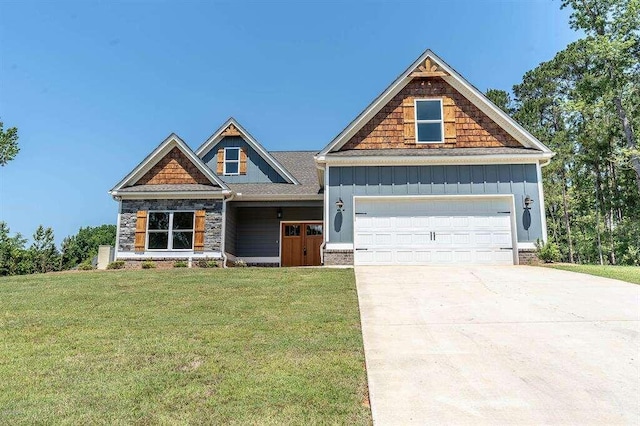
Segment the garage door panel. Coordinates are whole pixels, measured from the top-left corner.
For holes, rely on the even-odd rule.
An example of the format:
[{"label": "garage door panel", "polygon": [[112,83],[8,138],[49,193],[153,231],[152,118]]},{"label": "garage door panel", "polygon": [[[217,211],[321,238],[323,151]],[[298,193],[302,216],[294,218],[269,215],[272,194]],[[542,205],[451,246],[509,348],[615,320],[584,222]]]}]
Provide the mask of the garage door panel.
[{"label": "garage door panel", "polygon": [[511,208],[512,201],[508,199],[491,199],[478,197],[473,199],[412,199],[389,197],[385,199],[356,200],[356,210],[363,215],[356,216],[354,230],[355,246],[364,250],[356,250],[355,257],[355,264],[429,264],[476,263],[513,264],[511,216],[508,212]]}]

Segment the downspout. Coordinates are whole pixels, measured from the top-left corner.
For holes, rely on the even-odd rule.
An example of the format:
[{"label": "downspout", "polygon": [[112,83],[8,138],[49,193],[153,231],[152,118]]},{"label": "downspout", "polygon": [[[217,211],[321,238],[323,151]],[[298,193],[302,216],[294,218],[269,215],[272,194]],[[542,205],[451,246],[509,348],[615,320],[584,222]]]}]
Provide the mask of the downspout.
[{"label": "downspout", "polygon": [[221,237],[221,253],[223,261],[223,268],[227,268],[227,262],[228,258],[227,257],[225,248],[226,242],[226,224],[227,202],[232,201],[236,194],[232,192],[229,197],[223,196],[222,218]]},{"label": "downspout", "polygon": [[322,178],[320,178],[320,173],[318,173],[318,178],[320,185],[323,189],[323,204],[322,208],[323,214],[323,242],[320,247],[320,255],[321,265],[325,266],[324,265],[324,252],[326,247],[327,239],[327,234],[328,228],[327,226],[328,222],[328,218],[325,217],[325,213],[327,209],[326,205],[328,201],[328,197],[327,190],[324,180],[326,179],[325,172],[326,174],[325,166],[320,164],[318,157],[314,157],[316,163],[316,167],[318,172],[322,171]]}]

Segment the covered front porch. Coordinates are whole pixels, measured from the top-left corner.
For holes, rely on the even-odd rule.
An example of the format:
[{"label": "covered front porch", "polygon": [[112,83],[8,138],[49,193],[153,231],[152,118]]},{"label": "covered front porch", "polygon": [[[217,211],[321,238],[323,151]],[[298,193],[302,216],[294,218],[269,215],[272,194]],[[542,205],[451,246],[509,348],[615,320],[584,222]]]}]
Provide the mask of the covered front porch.
[{"label": "covered front porch", "polygon": [[321,200],[310,200],[308,201],[231,201],[227,203],[224,227],[225,244],[224,249],[230,263],[240,259],[249,265],[266,266],[315,266],[321,264],[321,246],[324,240],[323,217],[323,204]]}]

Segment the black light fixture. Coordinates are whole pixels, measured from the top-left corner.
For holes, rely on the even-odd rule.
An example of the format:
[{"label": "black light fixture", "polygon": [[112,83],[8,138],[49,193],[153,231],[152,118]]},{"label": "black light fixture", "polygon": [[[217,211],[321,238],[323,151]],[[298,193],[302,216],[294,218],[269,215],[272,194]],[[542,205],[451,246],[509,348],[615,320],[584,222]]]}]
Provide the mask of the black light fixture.
[{"label": "black light fixture", "polygon": [[530,209],[531,204],[533,204],[534,200],[528,195],[526,195],[524,201],[524,208],[526,209]]},{"label": "black light fixture", "polygon": [[335,204],[338,212],[339,211],[344,211],[343,209],[344,203],[340,197],[339,199]]},{"label": "black light fixture", "polygon": [[278,219],[282,219],[283,215],[282,208],[278,208],[277,211],[277,217]]}]

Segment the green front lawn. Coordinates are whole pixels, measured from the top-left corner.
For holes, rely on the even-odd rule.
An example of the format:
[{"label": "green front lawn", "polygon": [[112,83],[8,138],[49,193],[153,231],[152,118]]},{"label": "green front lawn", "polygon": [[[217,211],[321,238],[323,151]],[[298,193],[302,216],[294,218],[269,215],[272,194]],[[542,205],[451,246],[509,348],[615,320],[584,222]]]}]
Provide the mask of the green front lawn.
[{"label": "green front lawn", "polygon": [[634,266],[611,266],[589,265],[559,264],[553,264],[549,265],[545,265],[557,269],[589,274],[609,278],[615,279],[637,284],[640,284],[640,267]]},{"label": "green front lawn", "polygon": [[319,269],[276,269],[245,268],[224,270],[155,270],[50,274],[0,279],[0,424],[178,423],[295,424],[368,424],[372,421],[367,403],[367,386],[353,270]]}]

